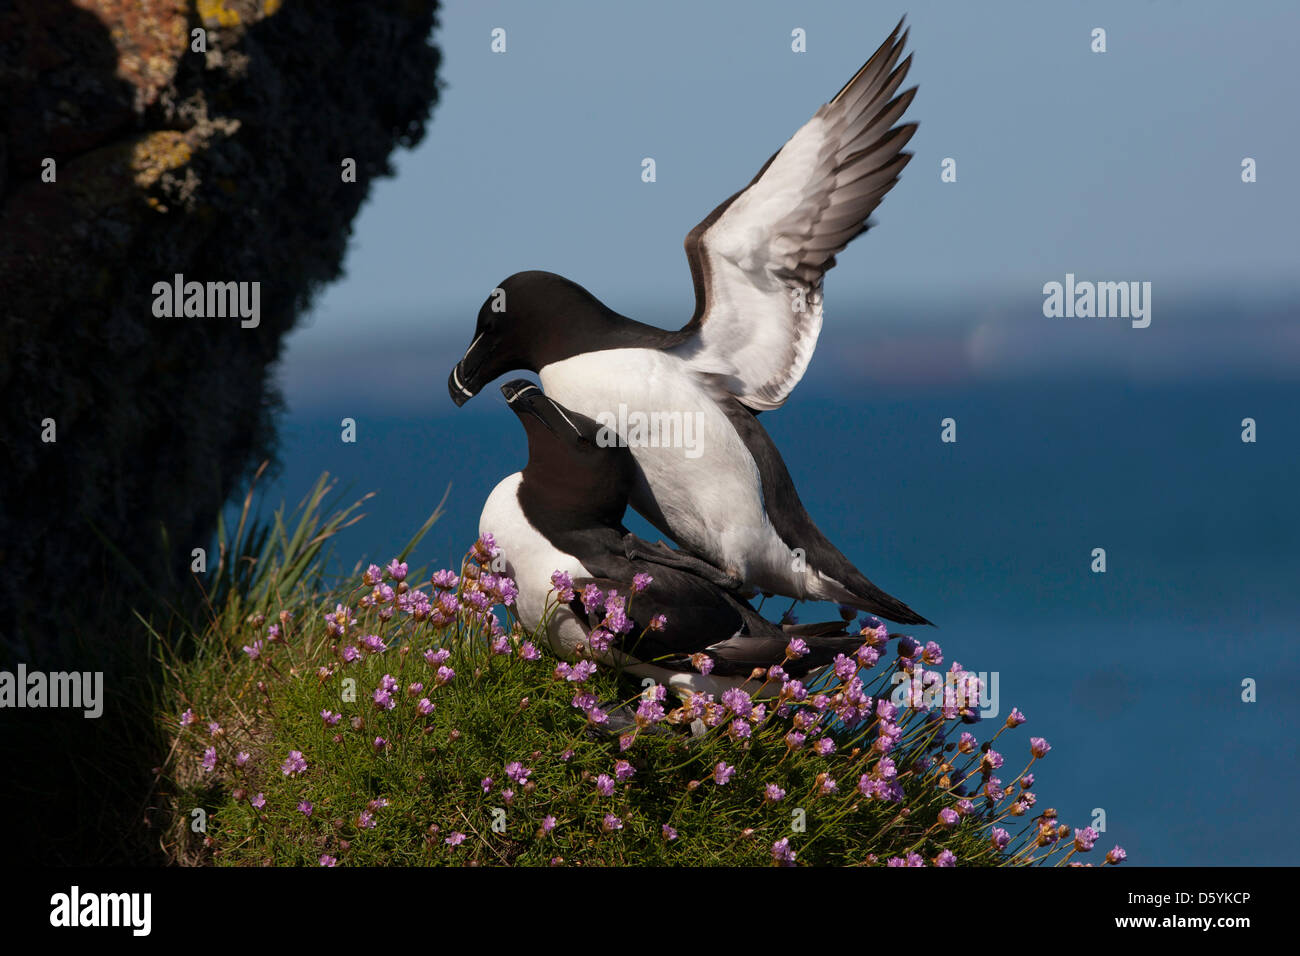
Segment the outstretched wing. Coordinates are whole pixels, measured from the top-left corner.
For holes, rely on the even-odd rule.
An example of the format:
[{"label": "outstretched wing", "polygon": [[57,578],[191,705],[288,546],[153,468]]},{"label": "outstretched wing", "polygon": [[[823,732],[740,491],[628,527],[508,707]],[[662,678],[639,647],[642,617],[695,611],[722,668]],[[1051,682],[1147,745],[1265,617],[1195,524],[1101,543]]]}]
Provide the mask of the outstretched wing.
[{"label": "outstretched wing", "polygon": [[724,202],[690,232],[684,242],[695,286],[696,311],[685,329],[695,333],[676,349],[697,371],[717,377],[741,402],[758,411],[780,407],[801,379],[813,354],[822,323],[822,277],[849,242],[869,227],[867,219],[893,185],[912,154],[902,151],[917,127],[914,123],[894,126],[912,100],[916,87],[894,96],[908,72],[911,56],[897,63],[907,37],[900,22],[888,39],[833,99],[822,107],[767,163],[747,187]]}]

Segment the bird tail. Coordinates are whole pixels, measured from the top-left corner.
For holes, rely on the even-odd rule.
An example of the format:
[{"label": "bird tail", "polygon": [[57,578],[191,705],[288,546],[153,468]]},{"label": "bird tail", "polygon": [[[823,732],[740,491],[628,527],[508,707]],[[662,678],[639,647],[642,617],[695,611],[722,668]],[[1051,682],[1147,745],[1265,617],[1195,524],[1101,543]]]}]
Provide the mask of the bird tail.
[{"label": "bird tail", "polygon": [[[784,625],[778,630],[768,623],[765,627],[751,627],[748,633],[711,645],[707,649],[717,663],[716,674],[746,674],[755,667],[765,668],[779,662],[789,675],[802,678],[832,663],[840,653],[851,657],[865,642],[861,635],[847,632],[844,620],[794,625]],[[791,638],[802,638],[809,652],[798,659],[785,660],[786,646]]]},{"label": "bird tail", "polygon": [[932,625],[932,622],[920,615],[903,602],[883,591],[858,572],[852,570],[844,584],[822,573],[818,575],[819,581],[823,586],[822,593],[814,595],[819,599],[830,600],[899,623],[913,625]]}]

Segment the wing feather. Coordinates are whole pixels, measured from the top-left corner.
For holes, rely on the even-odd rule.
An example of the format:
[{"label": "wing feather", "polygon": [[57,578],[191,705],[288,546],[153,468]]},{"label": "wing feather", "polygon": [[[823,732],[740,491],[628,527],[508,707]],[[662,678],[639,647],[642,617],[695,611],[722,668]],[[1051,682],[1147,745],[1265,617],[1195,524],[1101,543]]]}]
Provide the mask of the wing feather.
[{"label": "wing feather", "polygon": [[911,55],[899,62],[907,37],[900,21],[890,36],[830,102],[822,106],[763,167],[747,187],[719,206],[687,235],[685,245],[696,292],[696,311],[684,331],[693,333],[676,350],[700,373],[717,379],[745,405],[759,411],[781,406],[802,377],[814,352],[822,323],[822,279],[840,251],[870,226],[869,218],[912,156],[904,150],[917,124],[896,125],[915,96],[915,86],[895,96],[911,65]]}]

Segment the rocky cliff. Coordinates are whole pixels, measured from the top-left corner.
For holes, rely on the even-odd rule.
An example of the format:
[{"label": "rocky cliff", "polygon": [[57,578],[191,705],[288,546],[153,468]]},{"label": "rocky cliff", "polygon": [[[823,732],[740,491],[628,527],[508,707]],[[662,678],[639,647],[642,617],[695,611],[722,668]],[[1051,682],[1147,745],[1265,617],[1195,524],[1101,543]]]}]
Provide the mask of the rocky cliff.
[{"label": "rocky cliff", "polygon": [[[437,94],[438,51],[430,43],[437,0],[0,0],[0,669],[105,670],[103,716],[92,720],[73,710],[0,710],[0,816],[22,822],[7,839],[3,858],[44,863],[143,862],[157,852],[154,772],[167,747],[154,736],[155,674],[139,613],[159,624],[193,592],[190,550],[209,545],[218,508],[274,448],[272,415],[279,402],[268,376],[284,338],[322,284],[338,277],[352,222],[374,178],[389,174],[391,153],[419,141]],[[186,283],[199,283],[217,294],[190,297]],[[180,277],[181,296],[159,294]]]},{"label": "rocky cliff", "polygon": [[[436,0],[190,0],[0,0],[0,396],[0,569],[0,657],[47,661],[68,657],[74,629],[101,628],[92,606],[98,590],[167,592],[185,581],[191,548],[207,545],[217,508],[272,446],[271,414],[278,401],[267,377],[284,337],[320,285],[338,277],[353,218],[375,177],[388,174],[393,149],[419,142],[437,93],[438,52],[430,43]],[[257,283],[260,319],[157,315],[155,285],[179,274],[187,281]],[[142,576],[136,581],[102,542],[102,534]],[[344,180],[347,159],[355,160],[355,182]]]}]

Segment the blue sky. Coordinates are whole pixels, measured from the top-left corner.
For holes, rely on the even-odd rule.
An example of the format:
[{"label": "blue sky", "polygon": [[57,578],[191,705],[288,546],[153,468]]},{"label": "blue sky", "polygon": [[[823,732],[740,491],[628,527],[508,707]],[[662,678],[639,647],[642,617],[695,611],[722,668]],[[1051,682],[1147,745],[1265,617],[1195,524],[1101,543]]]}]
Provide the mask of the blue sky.
[{"label": "blue sky", "polygon": [[[877,227],[853,244],[827,278],[828,326],[961,325],[1009,295],[1038,300],[1042,283],[1065,276],[1152,280],[1158,305],[1216,295],[1237,299],[1296,289],[1299,127],[1295,120],[1300,7],[1292,3],[1111,2],[1082,4],[668,2],[652,5],[508,2],[449,3],[434,38],[444,53],[444,90],[423,146],[396,157],[397,177],[378,183],[356,223],[344,279],[325,290],[291,347],[337,348],[382,334],[467,336],[479,304],[495,284],[515,270],[542,268],[567,274],[622,311],[674,326],[690,314],[693,297],[681,239],[710,209],[736,189],[846,80],[906,12],[915,59],[909,81],[921,87],[907,117],[920,122],[911,165],[876,214]],[[1239,162],[1248,155],[1258,162],[1258,182],[1242,184]],[[489,47],[493,27],[507,30],[507,53],[494,55]],[[957,183],[940,182],[940,161],[957,159]],[[1092,28],[1107,30],[1107,53],[1090,52]],[[656,159],[657,182],[641,182],[641,159]],[[789,49],[795,26],[807,31],[807,53]]]}]

